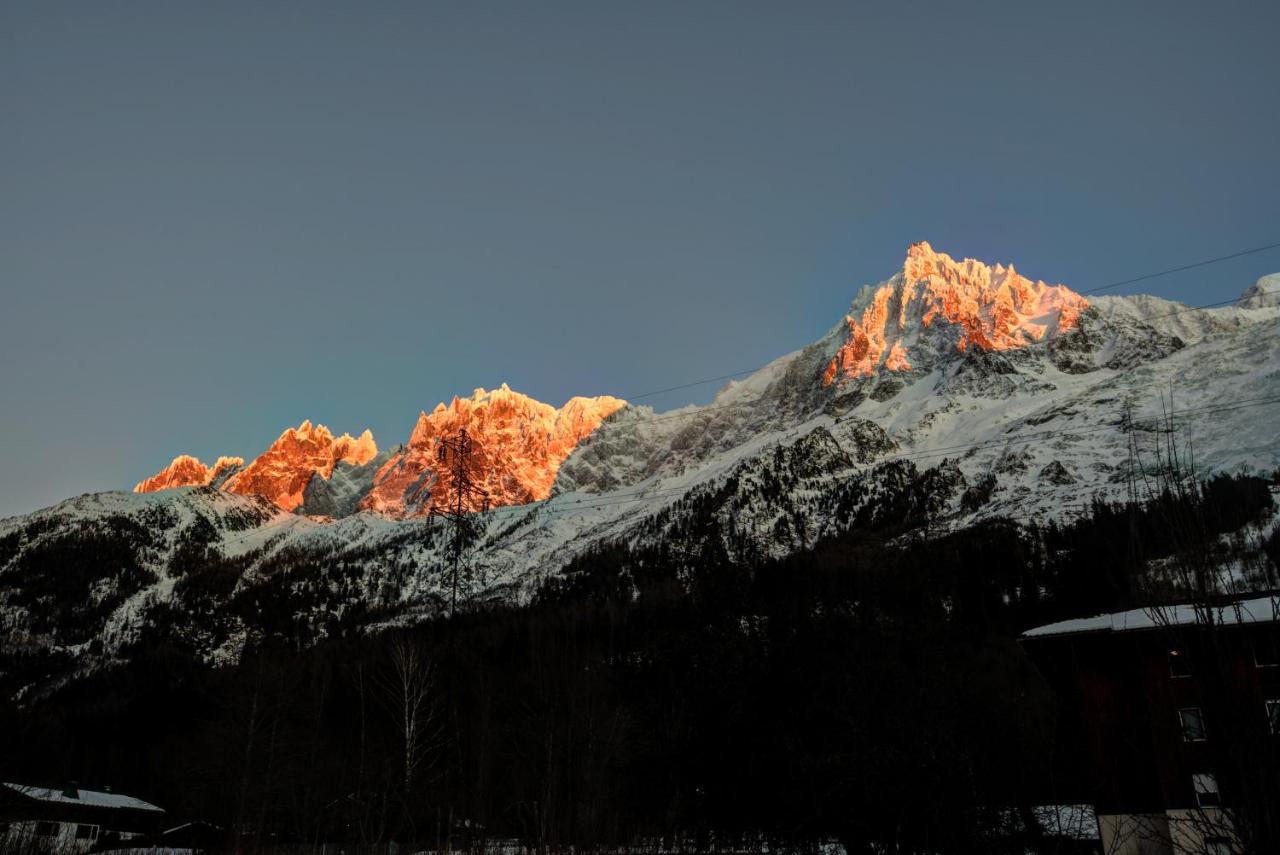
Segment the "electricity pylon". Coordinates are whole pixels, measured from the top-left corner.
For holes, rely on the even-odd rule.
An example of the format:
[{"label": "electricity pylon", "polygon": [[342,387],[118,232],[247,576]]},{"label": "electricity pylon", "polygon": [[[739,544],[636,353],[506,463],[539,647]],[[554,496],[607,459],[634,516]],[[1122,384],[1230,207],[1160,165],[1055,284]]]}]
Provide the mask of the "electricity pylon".
[{"label": "electricity pylon", "polygon": [[433,504],[430,509],[431,516],[444,518],[451,527],[450,553],[452,572],[452,584],[450,618],[456,611],[458,581],[463,552],[474,534],[474,526],[470,516],[478,503],[482,512],[489,510],[489,495],[473,482],[471,475],[471,462],[470,457],[474,441],[467,436],[466,430],[462,427],[456,437],[441,437],[436,455],[439,462],[448,464],[451,494],[443,505]]}]

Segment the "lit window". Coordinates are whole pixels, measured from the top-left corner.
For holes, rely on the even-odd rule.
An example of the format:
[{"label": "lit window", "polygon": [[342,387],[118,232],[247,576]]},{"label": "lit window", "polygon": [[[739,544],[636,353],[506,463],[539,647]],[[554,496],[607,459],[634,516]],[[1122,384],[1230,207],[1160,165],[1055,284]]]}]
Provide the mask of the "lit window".
[{"label": "lit window", "polygon": [[1203,808],[1220,806],[1221,802],[1218,785],[1214,774],[1202,773],[1191,776],[1198,806]]},{"label": "lit window", "polygon": [[1178,710],[1178,714],[1184,742],[1204,741],[1207,737],[1202,712],[1199,707],[1190,707]]},{"label": "lit window", "polygon": [[1169,670],[1170,676],[1176,678],[1188,677],[1191,676],[1191,670],[1189,658],[1184,648],[1171,648],[1168,652]]}]

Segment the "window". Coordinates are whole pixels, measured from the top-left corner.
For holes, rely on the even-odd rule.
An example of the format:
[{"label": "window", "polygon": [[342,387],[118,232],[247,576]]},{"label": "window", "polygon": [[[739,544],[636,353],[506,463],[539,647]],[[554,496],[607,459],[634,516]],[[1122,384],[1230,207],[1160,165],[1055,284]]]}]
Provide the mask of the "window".
[{"label": "window", "polygon": [[1204,741],[1207,737],[1202,712],[1198,706],[1180,709],[1178,713],[1183,738],[1184,742]]},{"label": "window", "polygon": [[1259,668],[1280,666],[1280,645],[1278,645],[1276,636],[1272,634],[1256,636],[1253,641],[1253,649],[1255,666]]},{"label": "window", "polygon": [[1176,678],[1191,677],[1191,672],[1190,663],[1188,654],[1184,648],[1171,648],[1168,652],[1169,672],[1171,677]]},{"label": "window", "polygon": [[1235,855],[1236,851],[1233,847],[1229,839],[1222,837],[1211,837],[1204,840],[1204,852],[1208,855]]},{"label": "window", "polygon": [[1265,702],[1265,707],[1270,733],[1274,735],[1280,735],[1280,699],[1270,699]]},{"label": "window", "polygon": [[41,821],[36,823],[35,832],[36,836],[57,836],[59,832],[59,823],[48,821]]},{"label": "window", "polygon": [[77,840],[91,840],[96,839],[98,827],[90,824],[78,824],[75,836]]},{"label": "window", "polygon": [[1202,808],[1219,807],[1221,803],[1218,785],[1215,775],[1206,773],[1192,775],[1192,781],[1198,807]]}]

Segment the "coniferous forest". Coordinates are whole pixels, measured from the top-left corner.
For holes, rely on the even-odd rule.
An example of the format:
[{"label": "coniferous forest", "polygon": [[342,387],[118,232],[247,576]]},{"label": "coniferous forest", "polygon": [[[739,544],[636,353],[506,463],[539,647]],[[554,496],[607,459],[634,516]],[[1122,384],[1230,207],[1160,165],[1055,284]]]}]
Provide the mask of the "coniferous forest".
[{"label": "coniferous forest", "polygon": [[[1025,851],[1040,838],[1033,822],[1008,822],[1034,805],[1078,801],[1090,784],[1059,740],[1056,700],[1017,638],[1025,628],[1059,619],[1125,608],[1175,593],[1140,570],[1184,545],[1168,522],[1189,509],[1219,541],[1272,514],[1274,479],[1223,476],[1190,495],[1165,494],[1137,508],[1097,503],[1074,523],[1044,527],[994,520],[964,530],[923,534],[911,508],[778,560],[733,560],[713,519],[692,516],[678,550],[615,547],[583,555],[526,603],[475,605],[411,626],[334,626],[322,640],[301,636],[282,594],[281,616],[232,663],[211,667],[170,625],[153,624],[113,666],[21,698],[6,684],[0,715],[0,773],[7,779],[107,785],[160,803],[171,815],[213,823],[225,844],[246,851],[307,851],[324,843],[347,851],[478,847],[486,841],[518,839],[525,846],[811,849],[829,840],[851,852]],[[1258,566],[1280,563],[1280,539],[1254,544]]]}]

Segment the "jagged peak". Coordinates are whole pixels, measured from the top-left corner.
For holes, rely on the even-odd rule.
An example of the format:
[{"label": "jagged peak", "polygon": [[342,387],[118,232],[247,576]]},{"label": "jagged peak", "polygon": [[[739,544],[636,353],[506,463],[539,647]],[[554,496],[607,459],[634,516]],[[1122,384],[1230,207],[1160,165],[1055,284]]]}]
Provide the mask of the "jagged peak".
[{"label": "jagged peak", "polygon": [[154,475],[139,482],[133,488],[134,493],[148,493],[160,490],[188,486],[205,486],[229,469],[243,465],[243,459],[238,457],[219,456],[213,466],[208,466],[194,456],[186,454],[179,454],[165,467]]},{"label": "jagged peak", "polygon": [[330,430],[323,424],[313,424],[309,419],[305,419],[295,428],[288,428],[280,435],[281,441],[287,437],[302,440],[308,440],[317,439],[322,441],[331,440],[333,436]]},{"label": "jagged peak", "polygon": [[362,465],[377,456],[378,451],[371,430],[366,429],[357,437],[353,437],[347,432],[333,441],[335,461],[341,461],[357,465]]},{"label": "jagged peak", "polygon": [[1031,280],[1017,273],[1013,265],[989,264],[969,257],[959,261],[921,241],[909,245],[901,272],[880,285],[862,289],[845,321],[844,340],[827,364],[822,376],[824,386],[843,379],[871,376],[880,370],[905,371],[912,370],[912,349],[923,331],[933,327],[954,328],[954,349],[961,352],[971,347],[987,351],[1021,348],[1075,326],[1088,300],[1063,286]]},{"label": "jagged peak", "polygon": [[237,456],[219,456],[211,468],[214,474],[218,473],[227,469],[243,466],[245,462],[244,458]]},{"label": "jagged peak", "polygon": [[448,476],[438,474],[436,449],[440,440],[464,428],[475,441],[477,473],[493,505],[517,504],[547,498],[560,466],[581,440],[627,402],[608,396],[571,398],[559,409],[515,390],[505,383],[492,390],[477,388],[469,398],[455,397],[449,404],[439,403],[430,414],[421,410],[408,444],[385,462],[359,507],[399,516],[413,515],[446,495]]},{"label": "jagged peak", "polygon": [[[469,397],[454,396],[448,404],[440,401],[429,414],[424,410],[420,412],[408,444],[414,446],[429,442],[443,430],[471,414],[486,411],[492,412],[493,416],[556,420],[568,412],[580,413],[589,422],[588,412],[607,411],[599,419],[625,405],[625,401],[607,396],[573,398],[562,407],[558,408],[515,390],[504,382],[490,390],[477,386]],[[466,424],[457,423],[458,428]]]}]

